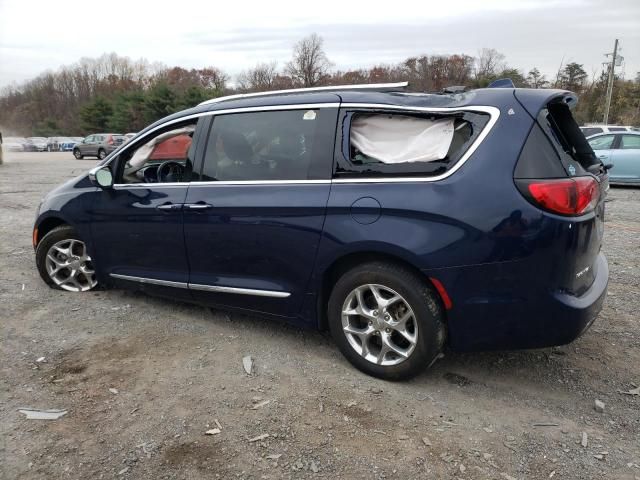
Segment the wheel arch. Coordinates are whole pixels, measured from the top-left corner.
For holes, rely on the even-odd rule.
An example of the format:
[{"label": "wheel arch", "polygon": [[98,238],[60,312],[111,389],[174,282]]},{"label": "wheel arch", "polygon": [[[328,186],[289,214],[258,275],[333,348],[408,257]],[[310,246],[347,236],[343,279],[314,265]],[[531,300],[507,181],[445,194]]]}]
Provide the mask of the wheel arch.
[{"label": "wheel arch", "polygon": [[60,217],[54,216],[44,218],[37,223],[35,228],[33,237],[34,243],[34,249],[45,235],[55,228],[64,225],[69,225],[71,224]]},{"label": "wheel arch", "polygon": [[429,285],[437,295],[441,303],[444,314],[445,325],[447,323],[446,304],[441,292],[426,274],[412,262],[405,257],[400,255],[374,250],[367,250],[347,253],[337,258],[322,272],[318,290],[316,310],[317,323],[320,330],[324,330],[328,329],[326,309],[332,286],[342,274],[358,265],[369,262],[376,261],[382,261],[400,266],[409,270],[415,273]]}]

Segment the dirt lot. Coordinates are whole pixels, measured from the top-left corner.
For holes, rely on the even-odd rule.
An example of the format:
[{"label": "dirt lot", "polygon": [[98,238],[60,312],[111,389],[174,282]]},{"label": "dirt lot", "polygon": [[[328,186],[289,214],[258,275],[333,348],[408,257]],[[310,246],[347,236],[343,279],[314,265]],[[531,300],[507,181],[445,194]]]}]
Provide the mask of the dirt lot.
[{"label": "dirt lot", "polygon": [[[51,290],[37,276],[31,244],[31,230],[36,206],[43,194],[60,182],[91,167],[95,160],[75,161],[70,154],[9,154],[0,168],[0,277],[1,331],[0,472],[3,478],[132,478],[155,479],[244,478],[459,478],[463,479],[590,478],[640,479],[640,396],[621,394],[640,385],[640,189],[611,189],[604,247],[611,266],[609,296],[599,319],[583,337],[567,347],[529,351],[447,355],[419,377],[406,383],[387,383],[360,374],[343,359],[327,334],[300,330],[262,320],[116,290],[77,295]],[[28,420],[17,410],[23,407],[68,409],[68,414],[56,421]],[[255,358],[255,374],[247,377],[241,365],[245,354]],[[602,414],[593,409],[596,398],[606,403]],[[219,423],[221,434],[204,435]]]}]

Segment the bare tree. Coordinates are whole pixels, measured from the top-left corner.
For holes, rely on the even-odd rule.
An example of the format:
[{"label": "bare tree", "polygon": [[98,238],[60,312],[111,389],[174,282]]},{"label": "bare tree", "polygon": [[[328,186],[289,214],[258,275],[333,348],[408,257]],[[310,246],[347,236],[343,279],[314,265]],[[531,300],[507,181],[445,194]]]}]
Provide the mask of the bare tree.
[{"label": "bare tree", "polygon": [[270,63],[259,63],[254,67],[242,72],[238,76],[238,85],[240,90],[249,92],[254,91],[262,91],[274,89],[278,75],[277,68],[277,64],[275,61]]},{"label": "bare tree", "polygon": [[481,79],[495,76],[497,73],[506,69],[505,56],[496,50],[491,48],[484,48],[479,51],[476,64],[476,79]]},{"label": "bare tree", "polygon": [[332,65],[328,59],[323,49],[323,38],[314,33],[298,42],[294,47],[292,60],[286,66],[286,71],[292,78],[296,84],[305,87],[311,87],[319,84],[327,76]]}]

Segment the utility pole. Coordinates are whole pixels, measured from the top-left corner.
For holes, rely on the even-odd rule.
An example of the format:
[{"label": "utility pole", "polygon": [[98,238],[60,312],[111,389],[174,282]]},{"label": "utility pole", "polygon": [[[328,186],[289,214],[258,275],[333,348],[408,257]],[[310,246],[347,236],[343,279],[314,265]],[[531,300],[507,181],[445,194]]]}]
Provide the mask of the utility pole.
[{"label": "utility pole", "polygon": [[612,55],[612,58],[609,69],[608,83],[606,96],[606,100],[604,114],[604,119],[603,121],[605,125],[608,124],[609,113],[613,88],[616,59],[618,47],[618,39],[615,40],[613,54],[606,54],[606,56]]}]

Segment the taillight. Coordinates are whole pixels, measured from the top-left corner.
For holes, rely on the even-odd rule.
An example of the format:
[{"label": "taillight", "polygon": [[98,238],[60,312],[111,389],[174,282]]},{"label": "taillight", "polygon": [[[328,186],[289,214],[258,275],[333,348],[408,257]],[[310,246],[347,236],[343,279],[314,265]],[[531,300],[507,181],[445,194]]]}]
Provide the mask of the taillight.
[{"label": "taillight", "polygon": [[599,185],[596,179],[590,176],[562,179],[534,180],[516,180],[520,191],[531,201],[547,211],[562,215],[582,215],[594,209],[599,199]]}]

